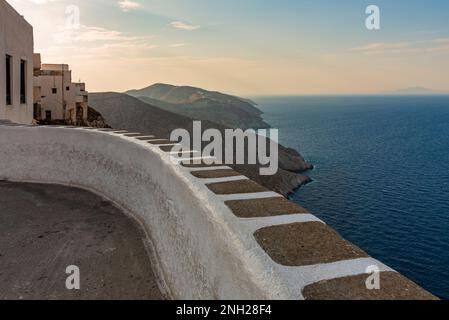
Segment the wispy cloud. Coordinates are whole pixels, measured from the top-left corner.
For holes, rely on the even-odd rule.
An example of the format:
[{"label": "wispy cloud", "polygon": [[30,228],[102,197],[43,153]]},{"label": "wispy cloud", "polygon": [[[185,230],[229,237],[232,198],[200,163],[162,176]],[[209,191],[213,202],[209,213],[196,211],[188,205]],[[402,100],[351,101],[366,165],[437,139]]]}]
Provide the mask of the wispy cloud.
[{"label": "wispy cloud", "polygon": [[437,38],[439,39],[435,39],[435,41],[436,43],[449,44],[449,38]]},{"label": "wispy cloud", "polygon": [[137,36],[114,30],[110,30],[105,28],[93,26],[86,26],[82,25],[79,29],[74,29],[60,28],[59,31],[53,34],[54,45],[45,51],[53,57],[70,55],[71,59],[87,59],[91,60],[106,59],[117,59],[117,57],[139,57],[148,55],[154,49],[159,47],[159,45],[152,43],[153,36]]},{"label": "wispy cloud", "polygon": [[200,28],[201,27],[197,25],[193,25],[180,21],[173,21],[172,23],[171,21],[171,26],[177,29],[187,31],[192,31]]},{"label": "wispy cloud", "polygon": [[361,53],[370,55],[379,54],[389,54],[418,53],[449,52],[449,38],[441,38],[437,39],[427,40],[422,41],[406,42],[393,42],[387,43],[383,42],[375,43],[370,43],[362,46],[356,47],[349,49],[349,51]]},{"label": "wispy cloud", "polygon": [[382,42],[378,43],[372,43],[364,45],[359,47],[351,48],[350,51],[357,52],[367,53],[372,54],[388,52],[397,51],[407,48],[410,48],[412,44],[409,42],[386,43],[385,43]]},{"label": "wispy cloud", "polygon": [[61,1],[59,0],[28,0],[28,1],[39,5],[44,4],[46,4],[52,2]]},{"label": "wispy cloud", "polygon": [[77,29],[66,28],[62,28],[57,32],[53,34],[53,38],[55,42],[61,44],[65,43],[82,42],[106,42],[115,41],[113,42],[122,41],[133,41],[142,40],[144,37],[138,37],[129,35],[122,32],[113,30],[109,30],[104,28],[92,26],[82,26]]},{"label": "wispy cloud", "polygon": [[138,2],[130,0],[123,0],[118,2],[119,6],[122,10],[122,11],[127,12],[131,10],[137,9],[143,6],[142,5],[142,4]]},{"label": "wispy cloud", "polygon": [[445,45],[429,48],[428,47],[427,52],[436,53],[449,53],[449,44]]},{"label": "wispy cloud", "polygon": [[174,43],[176,44],[171,44],[170,47],[172,48],[176,48],[188,46],[188,44],[184,43]]}]

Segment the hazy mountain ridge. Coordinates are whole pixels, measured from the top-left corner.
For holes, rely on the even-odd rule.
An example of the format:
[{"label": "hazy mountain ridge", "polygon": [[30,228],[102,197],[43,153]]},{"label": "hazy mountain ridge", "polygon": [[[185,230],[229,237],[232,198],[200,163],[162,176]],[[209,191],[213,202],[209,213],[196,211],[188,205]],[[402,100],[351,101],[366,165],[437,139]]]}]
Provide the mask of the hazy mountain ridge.
[{"label": "hazy mountain ridge", "polygon": [[[140,132],[144,134],[153,134],[163,138],[169,138],[170,134],[174,129],[183,128],[191,132],[192,128],[193,119],[167,111],[123,93],[106,92],[104,93],[89,93],[89,99],[90,105],[102,114],[108,124],[115,129],[123,129],[136,132]],[[236,165],[231,167],[270,189],[286,195],[305,183],[310,182],[310,178],[306,176],[295,173],[313,168],[303,158],[299,153],[292,149],[279,145],[279,170],[277,174],[273,176],[259,176],[259,165]],[[202,122],[203,129],[214,128],[223,131],[226,127],[207,120]]]},{"label": "hazy mountain ridge", "polygon": [[253,128],[269,128],[269,125],[261,119],[262,112],[256,107],[254,102],[250,100],[214,91],[209,91],[199,88],[188,86],[176,86],[165,84],[155,84],[142,89],[126,91],[126,94],[138,98],[147,103],[150,103],[160,108],[199,120],[210,120],[230,128],[240,128],[244,129]]}]

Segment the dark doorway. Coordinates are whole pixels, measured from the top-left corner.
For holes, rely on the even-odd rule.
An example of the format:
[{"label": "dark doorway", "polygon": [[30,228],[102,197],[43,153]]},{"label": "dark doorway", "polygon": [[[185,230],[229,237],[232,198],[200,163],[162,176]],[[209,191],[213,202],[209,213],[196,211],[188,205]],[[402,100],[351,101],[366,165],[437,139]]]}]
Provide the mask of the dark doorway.
[{"label": "dark doorway", "polygon": [[82,106],[78,103],[77,102],[76,111],[76,124],[78,125],[82,125],[83,121],[83,110]]},{"label": "dark doorway", "polygon": [[42,115],[41,112],[41,105],[38,103],[34,103],[33,108],[33,118],[37,120],[41,120]]}]

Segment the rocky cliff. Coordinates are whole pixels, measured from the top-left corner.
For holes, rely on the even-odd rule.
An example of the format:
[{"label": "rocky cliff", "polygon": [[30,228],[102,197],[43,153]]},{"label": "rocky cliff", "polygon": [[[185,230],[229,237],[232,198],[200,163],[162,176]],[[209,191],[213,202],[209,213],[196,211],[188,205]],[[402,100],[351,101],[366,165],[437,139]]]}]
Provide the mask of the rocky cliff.
[{"label": "rocky cliff", "polygon": [[[90,105],[96,110],[102,114],[106,122],[113,128],[154,134],[160,137],[169,138],[170,134],[174,129],[183,128],[191,132],[193,119],[164,110],[144,102],[138,99],[125,94],[109,92],[107,93],[90,93],[89,96]],[[259,176],[259,165],[237,165],[233,166],[236,170],[258,182],[270,189],[286,195],[311,179],[297,173],[303,171],[310,169],[311,165],[306,162],[301,155],[294,150],[279,145],[279,170],[277,174],[273,176]],[[202,122],[202,129],[215,128],[223,131],[226,127],[207,120]]]}]

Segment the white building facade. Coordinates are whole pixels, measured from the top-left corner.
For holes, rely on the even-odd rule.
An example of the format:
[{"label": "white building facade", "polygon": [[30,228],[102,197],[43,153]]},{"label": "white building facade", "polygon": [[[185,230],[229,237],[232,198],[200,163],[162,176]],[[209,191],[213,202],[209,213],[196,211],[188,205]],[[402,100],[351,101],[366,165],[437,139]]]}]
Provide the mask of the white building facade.
[{"label": "white building facade", "polygon": [[88,109],[88,94],[85,90],[85,83],[72,83],[71,71],[67,64],[41,64],[39,54],[35,54],[34,85],[34,111],[35,120],[55,123],[55,121],[68,124],[82,125],[87,121]]},{"label": "white building facade", "polygon": [[33,27],[4,0],[0,0],[0,102],[0,119],[7,119],[17,123],[29,124],[33,123]]}]

